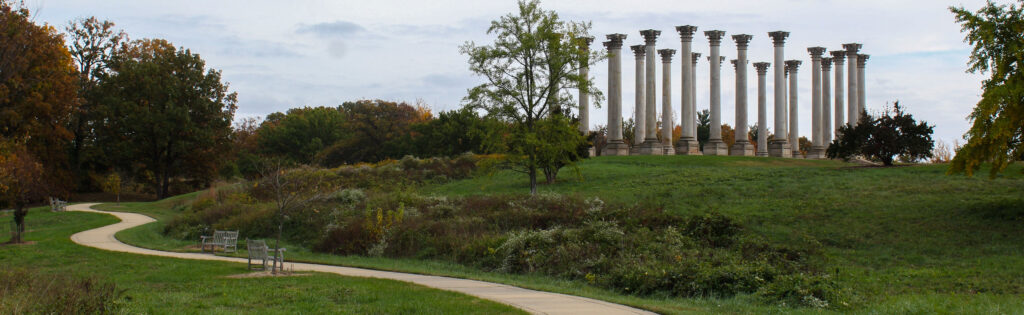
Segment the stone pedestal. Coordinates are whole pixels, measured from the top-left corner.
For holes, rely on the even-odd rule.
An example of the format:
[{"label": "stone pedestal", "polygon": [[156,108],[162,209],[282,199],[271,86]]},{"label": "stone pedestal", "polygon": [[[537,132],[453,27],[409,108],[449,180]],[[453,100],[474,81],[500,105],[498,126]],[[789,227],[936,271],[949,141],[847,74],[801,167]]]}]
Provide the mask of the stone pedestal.
[{"label": "stone pedestal", "polygon": [[621,107],[621,53],[622,43],[626,36],[625,34],[612,34],[607,35],[608,41],[603,42],[609,53],[608,66],[609,64],[608,79],[609,84],[608,91],[608,141],[601,155],[613,156],[629,154],[629,146],[622,141],[622,135],[621,128],[622,124]]},{"label": "stone pedestal", "polygon": [[787,140],[772,140],[768,146],[768,152],[769,156],[775,157],[792,158],[792,150]]}]

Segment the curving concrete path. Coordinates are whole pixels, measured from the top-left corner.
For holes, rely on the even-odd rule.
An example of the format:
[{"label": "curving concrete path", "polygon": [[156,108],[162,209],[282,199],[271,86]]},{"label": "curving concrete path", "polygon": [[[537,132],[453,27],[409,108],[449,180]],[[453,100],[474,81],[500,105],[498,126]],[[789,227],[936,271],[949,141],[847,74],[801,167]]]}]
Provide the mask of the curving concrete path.
[{"label": "curving concrete path", "polygon": [[[592,299],[562,294],[532,290],[506,285],[473,280],[345,267],[303,263],[288,263],[292,270],[332,273],[347,276],[388,279],[409,282],[433,288],[458,292],[510,305],[534,314],[655,314],[650,312],[625,306]],[[72,241],[82,245],[111,251],[185,259],[224,261],[240,263],[246,263],[247,259],[241,258],[216,256],[210,254],[169,252],[146,249],[125,244],[117,240],[114,235],[119,231],[156,221],[155,219],[141,214],[133,213],[99,211],[91,209],[94,204],[76,204],[67,206],[69,210],[76,211],[100,213],[112,215],[120,219],[119,223],[77,233],[71,236]]]}]

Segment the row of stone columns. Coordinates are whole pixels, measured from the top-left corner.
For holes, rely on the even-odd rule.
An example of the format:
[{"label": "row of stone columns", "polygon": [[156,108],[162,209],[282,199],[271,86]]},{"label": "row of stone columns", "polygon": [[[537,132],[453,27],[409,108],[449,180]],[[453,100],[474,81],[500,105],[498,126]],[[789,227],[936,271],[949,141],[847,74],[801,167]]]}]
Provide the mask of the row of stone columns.
[{"label": "row of stone columns", "polygon": [[[661,32],[653,29],[640,31],[646,44],[631,46],[635,56],[636,76],[635,122],[633,151],[622,141],[621,118],[621,47],[626,34],[609,34],[604,44],[609,53],[608,120],[608,143],[602,155],[626,155],[630,154],[653,155],[699,155],[696,127],[696,67],[700,53],[692,52],[692,38],[698,27],[685,25],[676,27],[681,39],[681,86],[680,109],[682,135],[679,142],[672,144],[671,61],[677,50],[671,49],[656,50],[656,40]],[[798,70],[802,62],[798,60],[785,60],[784,43],[790,33],[782,31],[768,33],[774,43],[774,62],[776,66],[774,70],[774,136],[769,143],[767,136],[767,106],[766,73],[771,64],[766,62],[753,63],[758,75],[758,126],[757,153],[747,136],[747,47],[753,35],[741,34],[732,36],[737,46],[737,59],[732,60],[736,73],[736,143],[729,149],[722,140],[721,127],[721,64],[725,58],[721,56],[720,47],[725,31],[712,30],[704,32],[709,42],[710,132],[708,141],[704,145],[703,154],[753,156],[800,157],[798,113]],[[812,82],[812,104],[811,149],[807,154],[807,158],[824,159],[825,148],[832,140],[834,131],[844,124],[855,125],[864,109],[864,63],[869,56],[858,54],[861,44],[843,44],[845,50],[829,52],[832,57],[825,56],[825,47],[810,47]],[[662,57],[662,93],[661,140],[658,139],[657,93],[655,51]],[[831,100],[831,65],[836,65],[834,127]],[[589,100],[581,93],[580,98],[581,123],[587,123]],[[843,60],[848,60],[848,75],[845,93],[848,107],[843,104]],[[589,69],[585,66],[580,69],[580,75],[586,76]],[[690,56],[691,62],[686,62],[686,56]],[[843,116],[846,108],[847,121]]]}]

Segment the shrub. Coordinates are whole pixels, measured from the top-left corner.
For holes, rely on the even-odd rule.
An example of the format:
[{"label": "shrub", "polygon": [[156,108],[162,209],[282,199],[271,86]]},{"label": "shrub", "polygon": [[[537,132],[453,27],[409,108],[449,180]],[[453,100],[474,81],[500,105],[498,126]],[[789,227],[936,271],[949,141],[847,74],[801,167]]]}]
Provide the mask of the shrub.
[{"label": "shrub", "polygon": [[848,306],[848,293],[843,289],[832,279],[826,275],[819,276],[796,273],[798,274],[782,275],[767,285],[760,288],[755,294],[764,302],[771,304],[779,304],[785,306],[823,308],[842,308]]},{"label": "shrub", "polygon": [[111,314],[118,313],[120,309],[120,295],[114,283],[94,278],[87,278],[25,270],[5,268],[0,271],[0,313],[7,314]]},{"label": "shrub", "polygon": [[718,213],[709,213],[704,215],[692,216],[685,221],[684,230],[692,237],[703,242],[712,247],[726,247],[732,245],[737,234],[742,230],[739,224],[727,217]]}]

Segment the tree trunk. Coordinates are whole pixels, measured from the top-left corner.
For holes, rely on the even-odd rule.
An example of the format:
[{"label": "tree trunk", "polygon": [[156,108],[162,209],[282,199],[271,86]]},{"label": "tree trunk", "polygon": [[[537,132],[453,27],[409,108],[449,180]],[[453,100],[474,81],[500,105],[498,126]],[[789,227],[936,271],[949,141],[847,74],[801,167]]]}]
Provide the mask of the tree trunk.
[{"label": "tree trunk", "polygon": [[166,170],[161,170],[158,180],[157,199],[160,200],[166,198],[168,193],[169,179]]},{"label": "tree trunk", "polygon": [[[272,264],[272,274],[277,274],[277,264],[278,256],[280,253],[279,248],[280,250],[280,241],[282,237],[283,225],[284,221],[283,214],[279,219],[278,235],[275,243],[274,254],[274,261]],[[282,266],[280,267],[283,271],[283,259],[281,262]]]},{"label": "tree trunk", "polygon": [[530,182],[530,191],[531,195],[536,195],[537,193],[537,168],[534,166],[530,166],[530,169],[528,173]]},{"label": "tree trunk", "polygon": [[12,233],[11,243],[22,243],[22,235],[24,231],[25,225],[24,221],[28,211],[24,205],[19,203],[15,205],[14,216],[14,221],[15,225],[14,230]]}]

